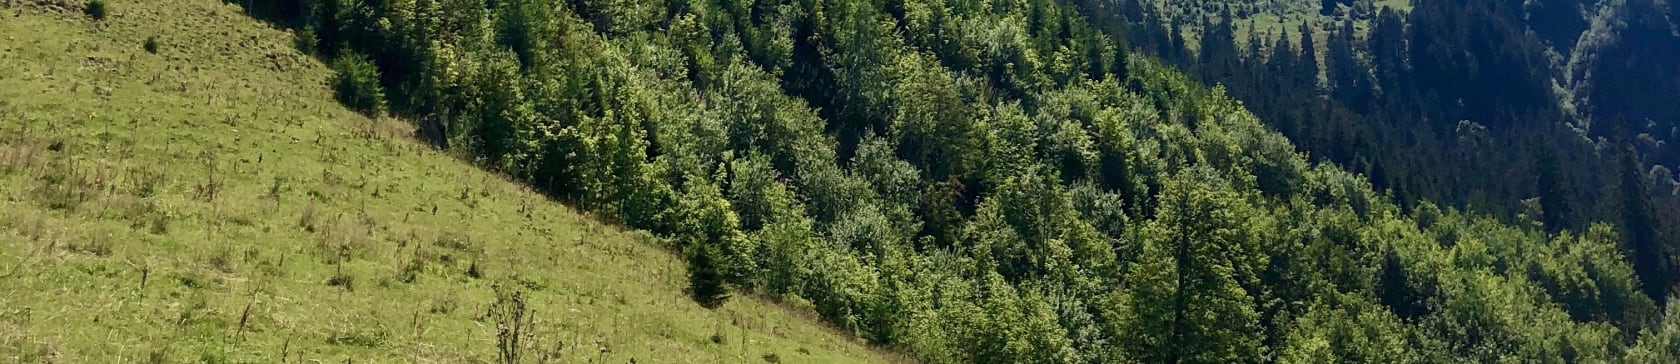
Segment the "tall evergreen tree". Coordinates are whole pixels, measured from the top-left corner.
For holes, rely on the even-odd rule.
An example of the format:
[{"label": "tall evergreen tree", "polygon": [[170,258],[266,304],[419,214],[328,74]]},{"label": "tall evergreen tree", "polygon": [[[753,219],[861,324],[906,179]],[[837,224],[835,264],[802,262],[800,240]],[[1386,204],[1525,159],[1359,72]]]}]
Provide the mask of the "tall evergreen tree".
[{"label": "tall evergreen tree", "polygon": [[1622,230],[1625,234],[1623,252],[1631,258],[1636,275],[1641,281],[1644,293],[1661,306],[1665,306],[1676,278],[1671,275],[1668,268],[1668,253],[1658,240],[1657,222],[1654,218],[1651,204],[1648,198],[1646,179],[1637,154],[1631,147],[1624,146],[1620,155],[1620,174],[1618,192],[1621,196],[1623,213]]},{"label": "tall evergreen tree", "polygon": [[1534,159],[1534,167],[1537,178],[1537,190],[1539,201],[1542,211],[1542,221],[1546,230],[1554,234],[1562,230],[1575,228],[1575,212],[1572,204],[1569,200],[1573,194],[1564,178],[1555,148],[1550,144],[1543,141],[1535,143],[1536,155]]},{"label": "tall evergreen tree", "polygon": [[1326,62],[1327,74],[1330,81],[1332,98],[1341,104],[1349,106],[1355,111],[1363,113],[1370,111],[1366,106],[1372,101],[1369,96],[1368,68],[1359,57],[1360,51],[1357,46],[1354,24],[1351,19],[1344,19],[1340,29],[1331,33],[1327,47]]},{"label": "tall evergreen tree", "polygon": [[1319,57],[1313,30],[1307,23],[1303,22],[1299,28],[1300,36],[1300,55],[1297,59],[1296,68],[1292,75],[1298,87],[1310,91],[1314,97],[1318,91],[1320,66]]},{"label": "tall evergreen tree", "polygon": [[1391,7],[1383,6],[1368,36],[1368,48],[1375,77],[1374,87],[1381,90],[1382,98],[1391,101],[1379,106],[1385,106],[1384,112],[1405,115],[1406,102],[1400,100],[1405,93],[1403,89],[1406,72],[1405,65],[1406,61],[1405,36],[1403,19]]}]

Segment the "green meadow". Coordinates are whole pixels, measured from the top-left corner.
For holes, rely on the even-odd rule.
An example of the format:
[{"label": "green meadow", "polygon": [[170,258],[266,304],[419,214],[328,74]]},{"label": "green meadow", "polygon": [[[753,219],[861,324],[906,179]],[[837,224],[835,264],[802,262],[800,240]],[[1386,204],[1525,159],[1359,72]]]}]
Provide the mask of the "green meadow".
[{"label": "green meadow", "polygon": [[110,0],[103,20],[95,21],[78,0],[0,0],[0,340],[0,362],[52,363],[179,362],[499,362],[506,346],[515,346],[522,362],[887,362],[903,360],[824,326],[806,304],[740,295],[715,311],[702,308],[686,295],[687,275],[682,258],[657,239],[612,226],[413,139],[411,122],[364,117],[335,103],[325,66],[296,50],[290,33],[244,15],[237,6],[209,0]]}]

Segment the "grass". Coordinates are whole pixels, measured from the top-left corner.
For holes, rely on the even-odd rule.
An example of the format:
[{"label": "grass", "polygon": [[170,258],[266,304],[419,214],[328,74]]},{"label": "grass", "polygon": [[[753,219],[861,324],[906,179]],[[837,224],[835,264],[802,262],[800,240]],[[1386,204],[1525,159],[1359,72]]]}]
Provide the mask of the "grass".
[{"label": "grass", "polygon": [[495,362],[499,357],[495,287],[519,292],[531,323],[518,340],[528,362],[870,362],[903,360],[822,326],[812,313],[741,294],[717,310],[703,309],[683,293],[687,283],[683,259],[638,233],[621,231],[413,140],[406,122],[364,117],[334,102],[327,68],[292,49],[292,35],[241,15],[237,7],[213,0],[107,0],[112,10],[102,22],[88,19],[74,0],[0,2],[0,165],[0,362]]}]

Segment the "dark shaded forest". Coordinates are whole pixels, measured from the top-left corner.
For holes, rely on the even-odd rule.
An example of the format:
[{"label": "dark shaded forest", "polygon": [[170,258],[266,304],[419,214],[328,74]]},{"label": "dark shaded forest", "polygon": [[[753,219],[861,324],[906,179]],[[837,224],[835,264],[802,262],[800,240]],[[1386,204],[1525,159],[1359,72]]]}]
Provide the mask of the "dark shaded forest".
[{"label": "dark shaded forest", "polygon": [[254,2],[249,11],[297,32],[299,47],[334,65],[340,100],[364,112],[408,118],[439,147],[606,218],[655,234],[689,256],[692,292],[703,306],[723,305],[732,293],[761,295],[812,308],[836,327],[928,362],[1438,362],[1463,360],[1675,362],[1680,354],[1680,305],[1664,305],[1673,285],[1674,205],[1647,171],[1656,154],[1624,137],[1575,132],[1575,111],[1559,105],[1545,43],[1532,43],[1506,8],[1419,0],[1410,14],[1382,11],[1368,37],[1357,36],[1352,24],[1236,43],[1229,21],[1207,20],[1193,47],[1180,21],[1160,21],[1159,10],[1132,2],[841,0],[668,0],[282,0]]},{"label": "dark shaded forest", "polygon": [[[1623,233],[1622,252],[1630,256],[1652,299],[1664,300],[1680,275],[1680,187],[1669,168],[1679,162],[1667,140],[1676,140],[1675,96],[1680,95],[1680,38],[1669,6],[1661,0],[1497,2],[1416,0],[1409,12],[1374,7],[1370,1],[1324,2],[1323,17],[1278,34],[1249,33],[1241,40],[1235,30],[1255,14],[1300,12],[1299,6],[1269,7],[1259,2],[1183,2],[1161,8],[1126,0],[1117,7],[1105,1],[1080,2],[1079,7],[1110,29],[1128,30],[1132,44],[1190,72],[1207,85],[1219,84],[1316,161],[1330,162],[1368,177],[1406,210],[1425,200],[1492,215],[1514,225],[1529,217],[1549,232],[1580,231],[1596,221],[1614,224]],[[1200,39],[1184,41],[1186,32]]]}]

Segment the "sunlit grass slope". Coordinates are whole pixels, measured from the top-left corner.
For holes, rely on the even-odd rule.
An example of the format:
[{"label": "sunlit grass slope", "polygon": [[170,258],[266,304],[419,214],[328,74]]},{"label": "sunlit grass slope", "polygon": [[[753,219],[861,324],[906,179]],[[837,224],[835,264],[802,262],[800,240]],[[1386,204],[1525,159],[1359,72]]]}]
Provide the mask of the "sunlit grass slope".
[{"label": "sunlit grass slope", "polygon": [[80,0],[0,0],[0,182],[0,362],[498,362],[497,286],[507,302],[519,291],[531,326],[520,335],[525,362],[877,362],[895,359],[824,328],[809,314],[751,298],[737,298],[716,311],[701,308],[682,293],[687,281],[682,259],[645,238],[592,221],[582,214],[412,140],[404,122],[363,118],[333,102],[324,66],[294,50],[289,34],[240,14],[238,7],[211,0],[111,1],[107,18],[98,22],[85,15]]}]

